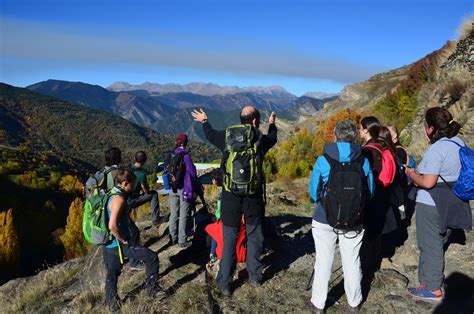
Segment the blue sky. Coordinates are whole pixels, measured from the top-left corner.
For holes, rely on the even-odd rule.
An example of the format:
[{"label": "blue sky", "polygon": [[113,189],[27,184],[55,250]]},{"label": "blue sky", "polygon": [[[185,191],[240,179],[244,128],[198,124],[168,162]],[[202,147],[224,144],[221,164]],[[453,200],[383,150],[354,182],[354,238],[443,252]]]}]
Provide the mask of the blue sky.
[{"label": "blue sky", "polygon": [[339,92],[345,85],[367,79],[374,74],[408,64],[439,48],[448,40],[457,38],[456,30],[462,21],[474,13],[474,1],[456,0],[403,0],[397,1],[379,0],[285,1],[281,0],[243,1],[214,0],[186,1],[60,0],[1,0],[0,5],[0,81],[17,86],[25,86],[48,79],[58,79],[91,83],[106,87],[117,81],[126,81],[132,84],[140,84],[144,82],[169,83],[211,82],[221,85],[256,86],[280,85],[298,96],[308,91]]}]

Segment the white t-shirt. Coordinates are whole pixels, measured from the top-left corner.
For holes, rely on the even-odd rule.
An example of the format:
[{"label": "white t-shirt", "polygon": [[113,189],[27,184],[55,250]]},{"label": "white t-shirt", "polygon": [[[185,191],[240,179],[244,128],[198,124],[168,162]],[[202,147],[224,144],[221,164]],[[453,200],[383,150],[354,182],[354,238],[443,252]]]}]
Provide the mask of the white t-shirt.
[{"label": "white t-shirt", "polygon": [[[444,137],[434,143],[427,148],[421,161],[417,169],[418,173],[423,174],[441,175],[447,182],[456,182],[459,176],[461,167],[459,152],[460,147],[454,143],[449,141],[453,141],[465,147],[463,140],[456,136],[449,139]],[[435,206],[434,201],[427,190],[421,189],[417,192],[416,202],[432,206]],[[443,182],[439,176],[438,178],[438,182]]]}]

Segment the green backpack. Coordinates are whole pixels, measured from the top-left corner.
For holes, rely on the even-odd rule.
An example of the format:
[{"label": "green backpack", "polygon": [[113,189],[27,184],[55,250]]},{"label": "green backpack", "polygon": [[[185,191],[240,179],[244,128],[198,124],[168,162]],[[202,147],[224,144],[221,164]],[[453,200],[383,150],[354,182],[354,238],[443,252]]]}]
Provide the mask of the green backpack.
[{"label": "green backpack", "polygon": [[251,125],[236,125],[226,128],[226,145],[222,167],[225,173],[224,182],[224,186],[225,190],[239,196],[255,194],[262,185],[263,181],[261,156],[258,152],[257,147],[259,140],[256,132],[253,130]]},{"label": "green backpack", "polygon": [[108,227],[108,215],[106,206],[107,206],[108,201],[112,195],[117,193],[112,190],[108,192],[96,194],[85,200],[83,220],[83,233],[87,242],[97,245],[104,245],[111,241],[113,237]]}]

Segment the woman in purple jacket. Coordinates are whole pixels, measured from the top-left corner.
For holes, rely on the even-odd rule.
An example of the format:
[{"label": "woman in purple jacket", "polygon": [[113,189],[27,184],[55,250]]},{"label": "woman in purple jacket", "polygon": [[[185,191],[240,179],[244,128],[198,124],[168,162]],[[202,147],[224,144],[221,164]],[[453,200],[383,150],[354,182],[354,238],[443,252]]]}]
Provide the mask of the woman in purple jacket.
[{"label": "woman in purple jacket", "polygon": [[203,188],[197,176],[196,168],[193,162],[190,154],[186,149],[188,139],[186,134],[183,133],[176,136],[176,144],[175,153],[180,153],[182,154],[185,167],[185,173],[182,188],[178,188],[175,193],[172,189],[169,194],[170,213],[169,228],[172,243],[185,248],[189,247],[193,244],[187,240],[187,226],[191,211],[193,209],[196,197],[203,194]]}]

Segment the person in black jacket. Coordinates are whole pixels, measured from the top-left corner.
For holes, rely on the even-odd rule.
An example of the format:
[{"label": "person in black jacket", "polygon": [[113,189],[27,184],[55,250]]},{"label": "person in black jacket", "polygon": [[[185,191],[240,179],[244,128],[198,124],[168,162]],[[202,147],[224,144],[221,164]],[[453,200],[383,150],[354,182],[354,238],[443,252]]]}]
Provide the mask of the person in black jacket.
[{"label": "person in black jacket", "polygon": [[[247,268],[249,275],[250,284],[255,287],[259,286],[262,280],[263,263],[259,260],[263,249],[263,243],[262,220],[264,216],[264,189],[263,185],[258,188],[256,193],[243,196],[238,196],[224,189],[221,198],[221,215],[223,226],[224,246],[219,271],[217,278],[217,285],[221,292],[226,296],[231,296],[232,275],[236,267],[236,253],[235,251],[236,243],[239,232],[242,215],[244,215],[247,232]],[[257,149],[258,153],[263,157],[269,149],[275,145],[277,141],[277,129],[275,125],[276,115],[274,112],[270,115],[268,132],[265,136],[259,129],[260,123],[260,113],[254,106],[246,106],[241,109],[240,116],[241,124],[253,125],[252,131],[256,132],[258,140]],[[194,120],[203,124],[203,130],[207,140],[224,153],[226,146],[226,130],[214,130],[208,121],[207,115],[201,108],[199,111],[195,110],[192,113]]]}]

